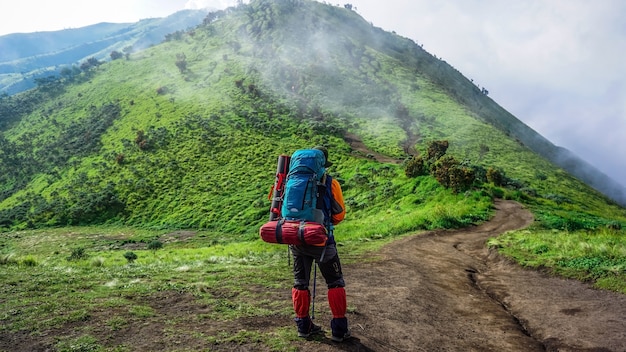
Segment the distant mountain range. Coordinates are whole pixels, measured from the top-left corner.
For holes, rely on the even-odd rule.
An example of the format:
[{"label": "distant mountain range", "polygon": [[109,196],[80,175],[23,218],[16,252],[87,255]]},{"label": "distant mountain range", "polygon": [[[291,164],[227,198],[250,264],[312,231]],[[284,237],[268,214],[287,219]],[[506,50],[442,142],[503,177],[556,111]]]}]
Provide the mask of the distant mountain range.
[{"label": "distant mountain range", "polygon": [[210,10],[183,10],[164,18],[157,18],[145,19],[135,23],[101,23],[79,28],[56,31],[25,33],[19,33],[0,36],[0,94],[5,93],[10,95],[35,87],[35,79],[57,74],[62,68],[77,65],[91,57],[102,61],[110,58],[110,54],[114,51],[122,52],[126,49],[136,51],[163,42],[168,35],[194,27],[201,23],[206,17]]}]

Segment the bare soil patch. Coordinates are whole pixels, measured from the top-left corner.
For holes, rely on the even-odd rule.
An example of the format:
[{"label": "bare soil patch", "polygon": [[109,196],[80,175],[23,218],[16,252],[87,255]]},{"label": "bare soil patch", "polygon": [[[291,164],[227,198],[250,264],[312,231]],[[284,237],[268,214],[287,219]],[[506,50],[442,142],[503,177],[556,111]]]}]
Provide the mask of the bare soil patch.
[{"label": "bare soil patch", "polygon": [[344,136],[344,140],[349,144],[352,149],[354,154],[359,155],[362,157],[375,160],[382,163],[387,163],[400,164],[403,160],[396,159],[371,150],[367,148],[359,136],[351,133],[346,133]]}]

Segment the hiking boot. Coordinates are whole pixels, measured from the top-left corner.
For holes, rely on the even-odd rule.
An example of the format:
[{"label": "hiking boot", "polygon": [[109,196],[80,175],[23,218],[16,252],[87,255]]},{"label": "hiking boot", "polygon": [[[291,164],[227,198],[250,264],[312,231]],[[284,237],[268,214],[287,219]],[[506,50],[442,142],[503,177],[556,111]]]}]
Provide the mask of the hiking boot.
[{"label": "hiking boot", "polygon": [[297,318],[295,319],[298,329],[298,336],[303,338],[307,338],[312,335],[322,332],[322,328],[319,326],[314,324],[309,316],[304,318]]},{"label": "hiking boot", "polygon": [[333,334],[331,337],[331,340],[335,342],[342,342],[345,340],[350,338],[351,336],[350,332],[348,331],[341,336],[337,336]]},{"label": "hiking boot", "polygon": [[344,318],[333,318],[331,321],[331,327],[332,333],[331,340],[337,342],[341,342],[343,341],[351,336],[348,327],[348,323],[347,318],[343,317]]},{"label": "hiking boot", "polygon": [[313,335],[314,335],[318,334],[322,332],[322,328],[319,326],[312,323],[311,326],[310,330],[307,332],[298,331],[298,337],[305,338],[307,338]]}]

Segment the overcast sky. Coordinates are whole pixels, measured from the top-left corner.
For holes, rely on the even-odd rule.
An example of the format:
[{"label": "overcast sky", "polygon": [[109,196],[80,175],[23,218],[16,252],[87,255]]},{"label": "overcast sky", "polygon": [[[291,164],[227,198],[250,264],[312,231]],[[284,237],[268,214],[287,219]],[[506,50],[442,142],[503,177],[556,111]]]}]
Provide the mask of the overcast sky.
[{"label": "overcast sky", "polygon": [[[446,61],[480,86],[488,89],[490,97],[507,110],[555,144],[567,148],[626,187],[626,50],[626,0],[529,0],[516,1],[502,0],[345,0],[340,2],[328,1],[333,4],[351,3],[357,12],[374,25],[414,40],[430,53]],[[105,1],[57,0],[3,1],[0,5],[0,34],[55,30],[80,27],[101,22],[134,22],[140,19],[165,16],[185,8],[222,8],[237,3],[233,0],[110,0]]]}]

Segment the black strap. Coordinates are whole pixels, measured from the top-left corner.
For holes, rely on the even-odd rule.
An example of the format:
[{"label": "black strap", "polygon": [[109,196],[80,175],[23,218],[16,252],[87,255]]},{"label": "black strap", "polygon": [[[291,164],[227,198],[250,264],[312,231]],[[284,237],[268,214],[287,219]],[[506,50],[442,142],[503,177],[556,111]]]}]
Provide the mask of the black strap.
[{"label": "black strap", "polygon": [[282,227],[282,226],[284,223],[284,219],[282,219],[277,222],[275,233],[277,243],[283,244]]}]

